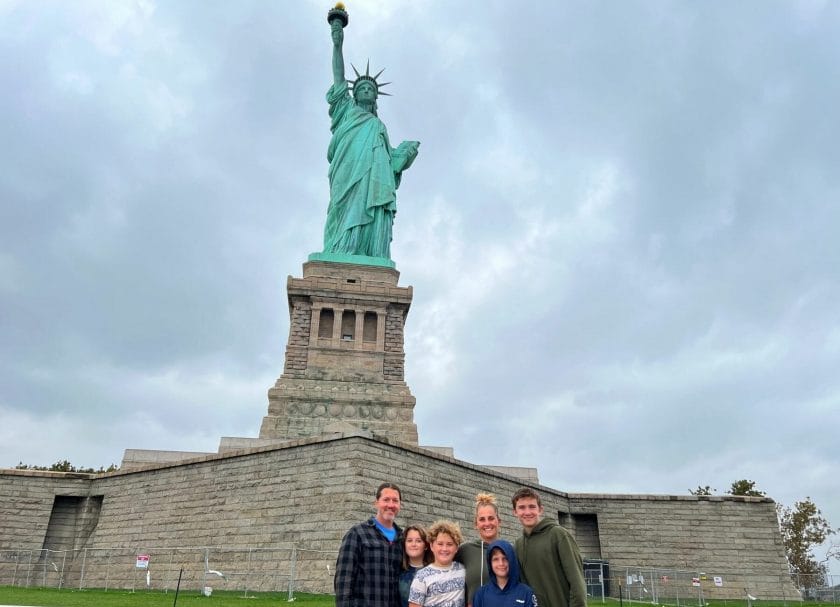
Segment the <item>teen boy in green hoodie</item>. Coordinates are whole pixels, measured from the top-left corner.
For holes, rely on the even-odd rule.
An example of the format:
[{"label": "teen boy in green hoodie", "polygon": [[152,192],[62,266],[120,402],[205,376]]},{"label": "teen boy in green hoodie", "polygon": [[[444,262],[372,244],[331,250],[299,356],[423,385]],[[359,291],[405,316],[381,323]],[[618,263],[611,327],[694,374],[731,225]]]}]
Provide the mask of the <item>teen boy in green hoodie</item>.
[{"label": "teen boy in green hoodie", "polygon": [[515,547],[521,570],[523,582],[531,586],[537,596],[540,607],[586,607],[586,588],[580,551],[574,539],[567,530],[552,520],[543,519],[543,509],[539,495],[531,488],[520,488],[512,498],[514,513],[523,526],[523,534],[516,542]]}]

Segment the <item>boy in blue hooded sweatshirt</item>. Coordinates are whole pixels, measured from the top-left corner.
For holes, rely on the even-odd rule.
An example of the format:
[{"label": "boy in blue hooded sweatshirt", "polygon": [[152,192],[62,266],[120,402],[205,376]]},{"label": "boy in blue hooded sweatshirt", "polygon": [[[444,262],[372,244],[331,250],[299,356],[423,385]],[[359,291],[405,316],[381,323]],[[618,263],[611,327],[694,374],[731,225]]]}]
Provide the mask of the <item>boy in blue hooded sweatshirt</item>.
[{"label": "boy in blue hooded sweatshirt", "polygon": [[489,545],[487,552],[487,559],[490,572],[490,580],[478,589],[473,599],[472,607],[538,607],[536,595],[530,587],[520,581],[519,563],[511,543],[503,540],[496,540]]}]

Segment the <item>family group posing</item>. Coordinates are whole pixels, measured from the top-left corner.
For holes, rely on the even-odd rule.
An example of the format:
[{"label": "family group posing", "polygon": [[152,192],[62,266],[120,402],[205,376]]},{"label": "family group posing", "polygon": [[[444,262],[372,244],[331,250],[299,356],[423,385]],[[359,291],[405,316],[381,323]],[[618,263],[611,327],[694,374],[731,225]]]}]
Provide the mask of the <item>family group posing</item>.
[{"label": "family group posing", "polygon": [[500,516],[494,495],[480,494],[476,497],[475,524],[480,539],[464,542],[458,523],[444,520],[437,521],[427,529],[414,525],[401,529],[395,521],[401,506],[400,488],[391,483],[384,483],[377,488],[374,505],[377,513],[367,521],[354,525],[346,534],[340,547],[335,574],[336,607],[586,607],[586,589],[580,552],[573,537],[556,522],[543,518],[543,508],[538,494],[530,488],[521,488],[512,497],[513,512],[522,525],[522,534],[513,545],[500,538]]}]

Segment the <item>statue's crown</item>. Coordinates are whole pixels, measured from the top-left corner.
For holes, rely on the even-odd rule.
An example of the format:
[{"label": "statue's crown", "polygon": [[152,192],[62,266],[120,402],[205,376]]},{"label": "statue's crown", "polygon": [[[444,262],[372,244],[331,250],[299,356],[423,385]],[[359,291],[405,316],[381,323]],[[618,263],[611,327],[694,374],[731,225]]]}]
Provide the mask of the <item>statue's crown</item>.
[{"label": "statue's crown", "polygon": [[390,84],[390,82],[378,82],[377,78],[384,72],[384,68],[375,75],[371,77],[369,69],[369,60],[368,60],[364,74],[360,74],[352,63],[350,64],[356,75],[356,79],[353,81],[348,81],[353,89],[361,83],[366,81],[372,83],[376,91],[377,96],[382,95],[389,96],[391,94],[380,91],[380,88]]}]

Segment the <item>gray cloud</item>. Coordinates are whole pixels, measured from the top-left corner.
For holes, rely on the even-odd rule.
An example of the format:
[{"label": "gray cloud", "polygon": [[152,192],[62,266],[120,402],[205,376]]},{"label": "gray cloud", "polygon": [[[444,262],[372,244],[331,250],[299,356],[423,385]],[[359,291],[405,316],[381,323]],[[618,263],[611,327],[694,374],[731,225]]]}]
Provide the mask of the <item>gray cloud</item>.
[{"label": "gray cloud", "polygon": [[[701,483],[725,490],[733,479],[749,478],[785,504],[810,494],[836,526],[840,514],[836,483],[840,353],[838,155],[839,48],[834,40],[840,12],[833,3],[673,6],[647,2],[570,5],[490,3],[359,3],[352,4],[346,55],[358,66],[385,67],[393,95],[379,107],[393,140],[420,139],[422,153],[401,186],[393,252],[404,282],[416,288],[407,328],[407,380],[418,400],[416,416],[423,444],[455,445],[457,456],[480,463],[538,466],[544,483],[569,491],[683,492]],[[125,447],[215,450],[222,435],[255,435],[267,405],[265,392],[280,372],[288,324],[284,284],[310,252],[319,249],[327,192],[325,154],[329,136],[324,95],[330,81],[328,33],[321,4],[84,3],[55,7],[13,2],[0,7],[9,34],[0,41],[0,138],[0,344],[0,411],[3,465],[71,460],[85,466],[117,462]]]}]

